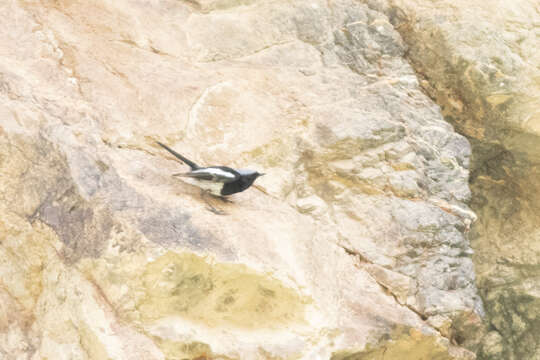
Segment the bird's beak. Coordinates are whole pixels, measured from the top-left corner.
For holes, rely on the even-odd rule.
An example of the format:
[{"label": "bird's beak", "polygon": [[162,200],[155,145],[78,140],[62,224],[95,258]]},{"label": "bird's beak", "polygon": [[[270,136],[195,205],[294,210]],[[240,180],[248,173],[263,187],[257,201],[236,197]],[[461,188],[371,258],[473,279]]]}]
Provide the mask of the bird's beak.
[{"label": "bird's beak", "polygon": [[259,173],[258,176],[262,176],[266,174],[264,173]]}]

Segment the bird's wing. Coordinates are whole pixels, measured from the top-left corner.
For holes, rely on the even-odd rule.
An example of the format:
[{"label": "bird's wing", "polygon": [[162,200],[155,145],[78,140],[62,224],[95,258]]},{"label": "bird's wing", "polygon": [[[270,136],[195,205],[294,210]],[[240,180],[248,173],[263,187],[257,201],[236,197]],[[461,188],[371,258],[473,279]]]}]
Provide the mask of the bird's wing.
[{"label": "bird's wing", "polygon": [[188,177],[195,178],[202,180],[215,181],[215,182],[228,183],[235,181],[239,178],[239,174],[234,170],[229,168],[223,167],[207,167],[191,171],[186,173],[174,174],[174,176]]}]

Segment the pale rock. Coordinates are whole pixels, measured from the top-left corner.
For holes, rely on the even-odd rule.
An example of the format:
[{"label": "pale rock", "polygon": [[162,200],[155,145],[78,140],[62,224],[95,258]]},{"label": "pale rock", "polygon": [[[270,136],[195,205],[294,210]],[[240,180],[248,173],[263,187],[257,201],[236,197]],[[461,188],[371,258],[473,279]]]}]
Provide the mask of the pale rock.
[{"label": "pale rock", "polygon": [[349,160],[334,161],[330,163],[329,164],[330,168],[339,173],[345,175],[349,174],[354,172],[356,166],[354,161],[352,160],[354,159],[347,159]]},{"label": "pale rock", "polygon": [[375,183],[376,179],[382,176],[383,176],[383,172],[380,169],[368,167],[368,168],[361,169],[363,170],[356,176],[361,179],[369,181],[373,183]]},{"label": "pale rock", "polygon": [[452,320],[448,317],[444,315],[438,314],[439,315],[432,316],[427,319],[427,322],[432,326],[437,329],[442,335],[446,337],[450,337],[451,333],[451,330]]},{"label": "pale rock", "polygon": [[320,214],[324,212],[327,207],[325,201],[315,195],[305,198],[301,198],[297,200],[296,205],[298,209],[301,213],[307,213]]},{"label": "pale rock", "polygon": [[415,171],[410,170],[406,171],[394,172],[389,175],[388,180],[389,185],[392,190],[392,192],[398,196],[405,197],[414,197],[419,196],[421,192],[418,183],[420,179],[418,175]]},{"label": "pale rock", "polygon": [[406,304],[408,296],[416,292],[416,287],[412,279],[399,273],[390,271],[383,267],[375,264],[367,264],[364,268],[373,276],[378,283],[389,291],[398,300],[400,304]]},{"label": "pale rock", "polygon": [[[466,233],[468,219],[446,210],[453,205],[467,213],[470,144],[443,120],[439,107],[423,93],[413,69],[404,58],[407,46],[386,15],[353,0],[280,2],[211,0],[142,2],[100,0],[91,2],[4,2],[0,4],[0,267],[0,354],[7,359],[203,359],[321,359],[404,358],[474,359],[474,354],[441,332],[425,319],[444,314],[458,333],[482,329],[476,319],[483,315]],[[154,143],[161,140],[201,165],[225,165],[267,172],[254,187],[232,197],[232,204],[209,199],[227,215],[219,216],[209,211],[198,189],[170,175],[188,169]]]}]

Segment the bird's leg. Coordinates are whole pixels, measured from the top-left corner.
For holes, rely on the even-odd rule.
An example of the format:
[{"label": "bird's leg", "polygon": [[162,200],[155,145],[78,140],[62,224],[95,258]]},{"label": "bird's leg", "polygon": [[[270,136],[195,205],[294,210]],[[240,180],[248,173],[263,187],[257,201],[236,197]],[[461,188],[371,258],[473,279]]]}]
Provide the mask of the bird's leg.
[{"label": "bird's leg", "polygon": [[201,192],[201,196],[205,202],[208,206],[208,210],[217,215],[224,215],[227,214],[223,211],[216,208],[211,204],[206,195],[210,194],[210,191],[208,190],[202,190]]},{"label": "bird's leg", "polygon": [[234,203],[233,201],[228,198],[224,196],[217,196],[220,200],[226,203]]}]

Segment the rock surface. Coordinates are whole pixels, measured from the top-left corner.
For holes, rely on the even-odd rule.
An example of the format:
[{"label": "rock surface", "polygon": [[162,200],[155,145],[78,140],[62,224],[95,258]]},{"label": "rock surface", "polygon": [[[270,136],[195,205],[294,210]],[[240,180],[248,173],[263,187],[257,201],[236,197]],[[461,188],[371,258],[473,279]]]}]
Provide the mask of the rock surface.
[{"label": "rock surface", "polygon": [[424,79],[421,83],[427,92],[441,107],[446,120],[454,124],[459,132],[466,135],[472,143],[471,188],[473,195],[471,205],[479,219],[472,228],[471,237],[479,287],[486,306],[488,327],[491,331],[485,339],[479,354],[482,359],[540,359],[540,180],[540,4],[533,0],[475,2],[446,0],[434,2],[411,0],[392,0],[388,1],[366,1],[371,8],[386,13],[409,47],[408,57],[416,70]]},{"label": "rock surface", "polygon": [[[13,1],[0,3],[0,258],[0,354],[7,359],[370,359],[473,359],[480,343],[471,336],[480,332],[483,309],[477,291],[467,232],[475,217],[466,204],[471,198],[468,182],[471,151],[468,141],[443,120],[439,107],[423,93],[413,69],[404,58],[408,48],[385,14],[353,0],[280,2],[231,1],[145,2],[99,0],[91,2],[59,1],[52,3]],[[220,217],[207,210],[198,190],[169,176],[183,168],[155,144],[155,140],[163,141],[197,162],[254,168],[267,173],[255,187],[234,197],[234,204],[214,203],[228,214]],[[496,333],[489,340],[500,343]]]}]

